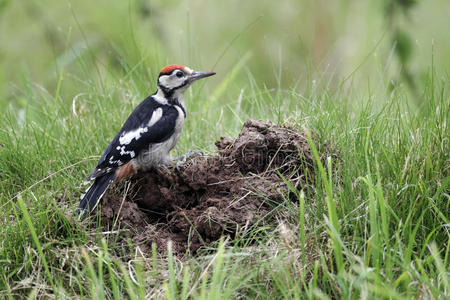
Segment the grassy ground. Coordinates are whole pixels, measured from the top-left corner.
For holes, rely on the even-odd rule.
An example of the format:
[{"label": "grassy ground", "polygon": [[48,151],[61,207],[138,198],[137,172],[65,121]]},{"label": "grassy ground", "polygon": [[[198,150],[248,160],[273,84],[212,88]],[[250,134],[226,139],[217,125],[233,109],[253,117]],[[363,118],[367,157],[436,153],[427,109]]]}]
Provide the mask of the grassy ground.
[{"label": "grassy ground", "polygon": [[[118,51],[110,55],[99,50],[100,46],[80,37],[89,46],[80,53],[74,45],[68,29],[60,46],[56,71],[43,73],[57,75],[44,84],[24,70],[18,90],[1,99],[10,106],[0,116],[0,297],[36,297],[127,298],[136,299],[154,297],[206,299],[262,298],[445,298],[450,295],[449,274],[450,247],[449,148],[450,78],[441,62],[434,64],[432,55],[428,56],[417,81],[419,102],[406,84],[391,85],[389,56],[370,60],[376,67],[364,89],[354,83],[361,69],[357,66],[346,77],[337,71],[327,72],[310,63],[305,65],[300,82],[284,84],[282,68],[269,72],[272,82],[266,85],[249,64],[251,55],[236,55],[235,64],[219,73],[216,78],[193,87],[187,94],[188,121],[174,154],[184,153],[188,148],[214,152],[213,142],[221,135],[234,137],[248,118],[268,120],[314,131],[321,144],[328,143],[337,156],[329,159],[326,165],[317,164],[317,179],[312,198],[298,193],[298,202],[285,201],[274,207],[277,220],[260,228],[242,229],[235,240],[224,239],[192,257],[180,260],[169,253],[155,253],[150,257],[144,257],[130,244],[134,256],[131,261],[125,260],[125,253],[112,248],[116,232],[96,232],[74,221],[70,215],[76,206],[84,177],[91,169],[108,142],[134,107],[153,90],[158,68],[167,62],[167,58],[140,45],[110,47]],[[197,67],[202,65],[196,54],[202,52],[194,45],[188,45]],[[232,50],[221,46],[224,52]]]}]

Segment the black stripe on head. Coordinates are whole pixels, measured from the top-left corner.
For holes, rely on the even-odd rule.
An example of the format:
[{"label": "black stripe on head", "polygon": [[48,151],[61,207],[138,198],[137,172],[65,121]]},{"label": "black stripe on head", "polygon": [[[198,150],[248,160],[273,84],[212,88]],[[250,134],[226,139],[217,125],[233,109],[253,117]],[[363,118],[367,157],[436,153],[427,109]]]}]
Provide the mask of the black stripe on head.
[{"label": "black stripe on head", "polygon": [[168,72],[160,72],[158,78],[165,75],[169,76],[174,72],[178,70],[177,68],[176,70],[175,70]]},{"label": "black stripe on head", "polygon": [[160,72],[158,78],[165,75],[169,76],[174,74],[178,71],[180,71],[184,73],[185,75],[186,73],[181,69],[176,69],[172,70],[168,72]]},{"label": "black stripe on head", "polygon": [[165,98],[170,99],[171,99],[175,91],[175,89],[170,89],[160,84],[159,79],[158,78],[158,82],[157,84],[158,88],[162,91],[165,97]]},{"label": "black stripe on head", "polygon": [[158,79],[157,86],[162,90],[164,94],[167,99],[171,99],[172,98],[174,93],[176,90],[181,88],[184,87],[190,83],[189,80],[190,79],[185,79],[183,83],[180,85],[174,88],[169,88],[160,83],[160,80],[159,80],[161,76],[168,76],[172,75],[176,72],[180,70],[178,68],[170,73],[160,73],[158,77]]},{"label": "black stripe on head", "polygon": [[186,118],[186,111],[184,106],[179,102],[178,98],[175,98],[175,100],[174,98],[172,102],[171,100],[171,104],[179,106],[182,110],[185,118]]}]

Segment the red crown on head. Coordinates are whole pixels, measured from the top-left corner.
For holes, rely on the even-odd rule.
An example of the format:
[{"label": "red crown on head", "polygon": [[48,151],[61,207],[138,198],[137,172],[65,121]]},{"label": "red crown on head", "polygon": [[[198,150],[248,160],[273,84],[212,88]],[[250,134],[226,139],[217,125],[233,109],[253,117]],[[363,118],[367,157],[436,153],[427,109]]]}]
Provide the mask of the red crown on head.
[{"label": "red crown on head", "polygon": [[172,65],[168,65],[161,69],[160,73],[163,74],[167,74],[172,72],[173,70],[178,69],[184,70],[185,67],[181,65],[178,65],[174,64]]}]

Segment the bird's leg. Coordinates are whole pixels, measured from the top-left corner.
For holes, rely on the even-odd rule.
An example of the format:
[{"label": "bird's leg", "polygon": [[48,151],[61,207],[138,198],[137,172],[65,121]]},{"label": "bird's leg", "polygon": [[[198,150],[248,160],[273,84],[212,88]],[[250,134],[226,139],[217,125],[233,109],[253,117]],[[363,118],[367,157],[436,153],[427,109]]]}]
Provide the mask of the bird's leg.
[{"label": "bird's leg", "polygon": [[202,151],[198,150],[193,150],[189,149],[185,154],[179,156],[172,159],[174,161],[178,161],[183,163],[187,161],[187,159],[197,154],[201,154],[203,157],[204,153]]},{"label": "bird's leg", "polygon": [[197,154],[199,154],[203,156],[204,154],[203,152],[199,150],[195,150],[189,149],[188,152],[182,155],[175,158],[173,159],[176,160],[176,164],[175,166],[178,172],[179,170],[180,172],[180,166],[186,162],[188,158],[189,158]]},{"label": "bird's leg", "polygon": [[180,171],[180,166],[186,162],[189,158],[197,154],[199,154],[203,155],[203,152],[199,150],[193,150],[189,149],[188,152],[182,155],[172,158],[171,158],[165,163],[162,166],[166,168],[170,168],[176,166],[174,167],[178,170],[176,171]]}]

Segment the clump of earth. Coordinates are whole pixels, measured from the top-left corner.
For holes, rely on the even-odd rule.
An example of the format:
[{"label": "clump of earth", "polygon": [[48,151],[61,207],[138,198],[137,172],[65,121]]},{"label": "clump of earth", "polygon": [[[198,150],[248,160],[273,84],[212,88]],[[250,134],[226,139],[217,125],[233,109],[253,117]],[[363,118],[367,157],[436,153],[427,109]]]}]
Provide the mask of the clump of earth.
[{"label": "clump of earth", "polygon": [[[172,250],[175,255],[182,256],[187,253],[193,254],[223,236],[229,236],[232,240],[240,229],[258,225],[261,219],[270,215],[276,205],[288,199],[296,201],[292,187],[299,190],[305,187],[314,176],[313,160],[306,137],[295,129],[249,119],[244,125],[237,138],[233,140],[223,137],[215,143],[218,149],[217,154],[209,156],[197,155],[189,159],[177,169],[159,168],[137,174],[127,182],[122,182],[108,192],[101,200],[101,225],[105,231],[121,229],[117,242],[127,246],[129,239],[138,246],[143,253],[150,254],[154,243],[159,252],[165,252],[169,241],[172,241]],[[283,180],[283,177],[293,184],[290,189]]]}]

